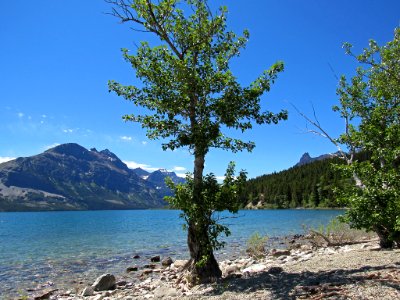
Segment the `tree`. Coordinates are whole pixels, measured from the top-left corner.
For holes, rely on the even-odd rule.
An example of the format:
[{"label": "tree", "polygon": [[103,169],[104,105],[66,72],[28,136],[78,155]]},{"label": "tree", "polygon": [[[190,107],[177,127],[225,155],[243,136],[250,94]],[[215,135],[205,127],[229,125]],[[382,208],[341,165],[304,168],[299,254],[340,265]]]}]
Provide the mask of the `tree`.
[{"label": "tree", "polygon": [[350,44],[344,44],[346,52],[356,58],[365,68],[359,67],[355,76],[348,83],[345,77],[341,78],[338,94],[340,98],[340,107],[334,107],[348,123],[346,133],[341,136],[339,140],[350,148],[353,152],[361,150],[369,154],[370,158],[364,162],[354,161],[342,169],[349,174],[354,174],[357,183],[355,187],[346,191],[344,195],[351,208],[346,215],[346,219],[354,227],[375,231],[379,235],[381,247],[386,248],[392,247],[394,242],[400,245],[400,120],[400,28],[396,28],[393,41],[388,42],[385,46],[380,46],[374,41],[370,39],[369,48],[364,49],[363,53],[357,56],[352,53]]},{"label": "tree", "polygon": [[[395,242],[400,247],[400,101],[400,28],[395,28],[394,40],[381,47],[374,40],[370,40],[369,45],[360,55],[353,54],[351,44],[345,42],[344,46],[346,53],[357,59],[361,65],[356,71],[356,75],[348,81],[345,76],[341,77],[337,93],[339,97],[340,104],[334,108],[345,122],[345,132],[337,139],[333,139],[323,130],[318,121],[308,120],[319,129],[319,133],[328,138],[338,147],[342,156],[348,163],[337,168],[354,180],[354,184],[338,193],[341,199],[350,208],[343,217],[353,227],[376,232],[379,237],[381,248],[392,248]],[[347,149],[345,153],[339,145],[344,145]],[[364,155],[368,159],[356,159]]]},{"label": "tree", "polygon": [[[147,136],[151,139],[164,139],[163,150],[188,147],[194,157],[193,179],[188,182],[185,195],[190,195],[190,201],[177,200],[175,204],[185,212],[188,225],[188,244],[191,258],[189,267],[194,282],[205,282],[214,281],[222,275],[213,254],[213,240],[209,233],[213,227],[208,216],[209,211],[230,209],[229,199],[218,194],[213,176],[203,177],[205,158],[211,148],[221,148],[235,152],[245,150],[251,151],[255,145],[253,141],[244,141],[227,136],[223,133],[224,129],[236,129],[244,132],[252,128],[254,124],[276,123],[287,118],[286,110],[276,114],[261,109],[260,97],[267,91],[283,69],[283,63],[279,61],[247,87],[242,87],[230,70],[229,63],[232,58],[239,56],[250,35],[246,30],[241,37],[227,30],[226,20],[227,10],[224,6],[214,15],[205,0],[135,0],[131,1],[119,0],[105,0],[112,5],[112,15],[118,17],[122,22],[134,24],[138,30],[148,32],[158,37],[161,44],[152,48],[148,42],[141,42],[135,54],[130,54],[126,48],[122,50],[125,60],[131,64],[143,86],[122,85],[114,81],[109,82],[109,90],[146,109],[146,114],[142,115],[133,114],[122,117],[128,121],[139,122],[147,131]],[[231,177],[219,190],[233,186],[236,182]],[[211,201],[205,199],[213,194],[216,198]],[[227,173],[231,174],[233,168],[229,165]],[[208,188],[215,190],[206,196]],[[244,178],[242,173],[239,182]]]}]

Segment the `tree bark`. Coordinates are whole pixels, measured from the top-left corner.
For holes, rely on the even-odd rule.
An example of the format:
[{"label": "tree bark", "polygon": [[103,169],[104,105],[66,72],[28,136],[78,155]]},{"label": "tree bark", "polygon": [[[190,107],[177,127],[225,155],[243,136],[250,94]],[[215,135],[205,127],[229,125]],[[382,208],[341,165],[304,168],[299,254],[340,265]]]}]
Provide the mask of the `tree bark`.
[{"label": "tree bark", "polygon": [[222,274],[214,255],[212,246],[209,238],[208,231],[210,223],[207,209],[202,202],[202,195],[203,175],[205,155],[202,151],[195,151],[194,172],[193,201],[198,207],[198,211],[193,215],[196,215],[189,220],[188,229],[188,237],[187,241],[190,254],[190,259],[188,267],[191,274],[190,280],[192,284],[197,284],[214,282],[221,278]]},{"label": "tree bark", "polygon": [[191,274],[190,278],[191,284],[198,284],[216,282],[222,275],[222,273],[215,258],[211,244],[208,236],[208,232],[207,227],[209,226],[190,223],[188,229],[188,245],[191,258],[189,262],[189,270]]},{"label": "tree bark", "polygon": [[381,248],[384,249],[388,249],[393,248],[394,242],[392,238],[391,239],[390,234],[387,229],[382,226],[377,226],[374,231],[376,232],[379,238],[379,243]]}]

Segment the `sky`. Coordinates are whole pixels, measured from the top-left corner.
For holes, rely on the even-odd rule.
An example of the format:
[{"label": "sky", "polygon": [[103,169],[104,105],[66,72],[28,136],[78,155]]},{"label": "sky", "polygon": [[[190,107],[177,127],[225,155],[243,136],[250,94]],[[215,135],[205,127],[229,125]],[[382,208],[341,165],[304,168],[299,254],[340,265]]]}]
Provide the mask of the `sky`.
[{"label": "sky", "polygon": [[[35,155],[62,143],[77,143],[87,148],[108,149],[113,152],[131,167],[141,167],[150,171],[161,168],[171,170],[181,175],[193,169],[193,158],[186,148],[163,152],[160,141],[149,140],[140,124],[123,122],[122,115],[136,112],[134,105],[108,91],[107,82],[112,79],[124,84],[140,85],[131,67],[123,60],[120,49],[125,47],[135,52],[135,44],[147,39],[155,46],[157,41],[150,35],[134,31],[110,15],[111,6],[102,0],[14,0],[0,2],[0,163],[13,158]],[[262,97],[262,108],[275,112],[285,109],[289,110],[289,120],[275,125],[257,126],[243,134],[235,133],[236,137],[254,141],[257,147],[252,152],[232,153],[213,148],[206,157],[206,171],[222,177],[229,162],[235,160],[237,169],[246,169],[249,178],[290,168],[298,162],[303,153],[308,152],[313,156],[335,152],[336,148],[327,140],[307,132],[306,121],[293,110],[293,105],[308,115],[312,115],[314,107],[321,125],[334,137],[343,131],[342,122],[331,109],[337,102],[336,91],[339,75],[353,76],[357,64],[353,58],[345,54],[342,44],[347,41],[354,45],[354,53],[360,53],[371,38],[382,45],[393,39],[394,28],[400,26],[400,0],[394,0],[281,0],[277,1],[267,0],[211,0],[214,9],[221,4],[228,7],[228,27],[239,34],[245,29],[250,30],[250,40],[239,58],[232,59],[231,70],[243,85],[247,85],[278,60],[284,61],[285,68],[269,92]]]}]

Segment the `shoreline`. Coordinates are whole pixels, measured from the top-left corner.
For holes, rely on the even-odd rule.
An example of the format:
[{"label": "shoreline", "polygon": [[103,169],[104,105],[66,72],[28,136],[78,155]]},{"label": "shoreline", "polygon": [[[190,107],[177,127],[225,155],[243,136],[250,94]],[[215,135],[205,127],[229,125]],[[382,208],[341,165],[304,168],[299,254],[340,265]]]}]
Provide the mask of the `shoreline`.
[{"label": "shoreline", "polygon": [[117,276],[116,283],[116,289],[97,292],[88,292],[86,296],[82,296],[84,289],[92,283],[83,283],[68,291],[63,291],[50,287],[35,294],[38,299],[48,299],[71,300],[79,299],[98,300],[123,299],[127,300],[140,299],[213,299],[348,299],[400,299],[400,249],[386,250],[380,250],[376,239],[350,245],[316,248],[306,244],[298,244],[290,250],[282,249],[272,250],[260,259],[256,259],[244,256],[233,259],[227,259],[220,262],[220,267],[223,272],[223,277],[219,283],[189,287],[185,279],[185,273],[180,271],[185,261],[177,260],[171,266],[163,267],[159,262],[150,264],[136,271]]}]

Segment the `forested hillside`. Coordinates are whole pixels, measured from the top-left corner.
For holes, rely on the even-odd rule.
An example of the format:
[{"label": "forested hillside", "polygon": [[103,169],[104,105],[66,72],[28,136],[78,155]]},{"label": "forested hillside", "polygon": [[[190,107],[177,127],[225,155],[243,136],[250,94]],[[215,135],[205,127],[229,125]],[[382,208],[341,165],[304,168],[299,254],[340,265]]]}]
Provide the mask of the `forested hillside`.
[{"label": "forested hillside", "polygon": [[334,163],[345,163],[340,158],[334,157],[312,162],[308,164],[293,167],[287,170],[258,177],[247,181],[243,197],[244,206],[248,205],[261,206],[265,208],[285,208],[308,207],[339,207],[340,205],[335,199],[333,191],[334,187],[342,187],[351,179],[342,178],[339,172],[335,171],[332,165]]}]

